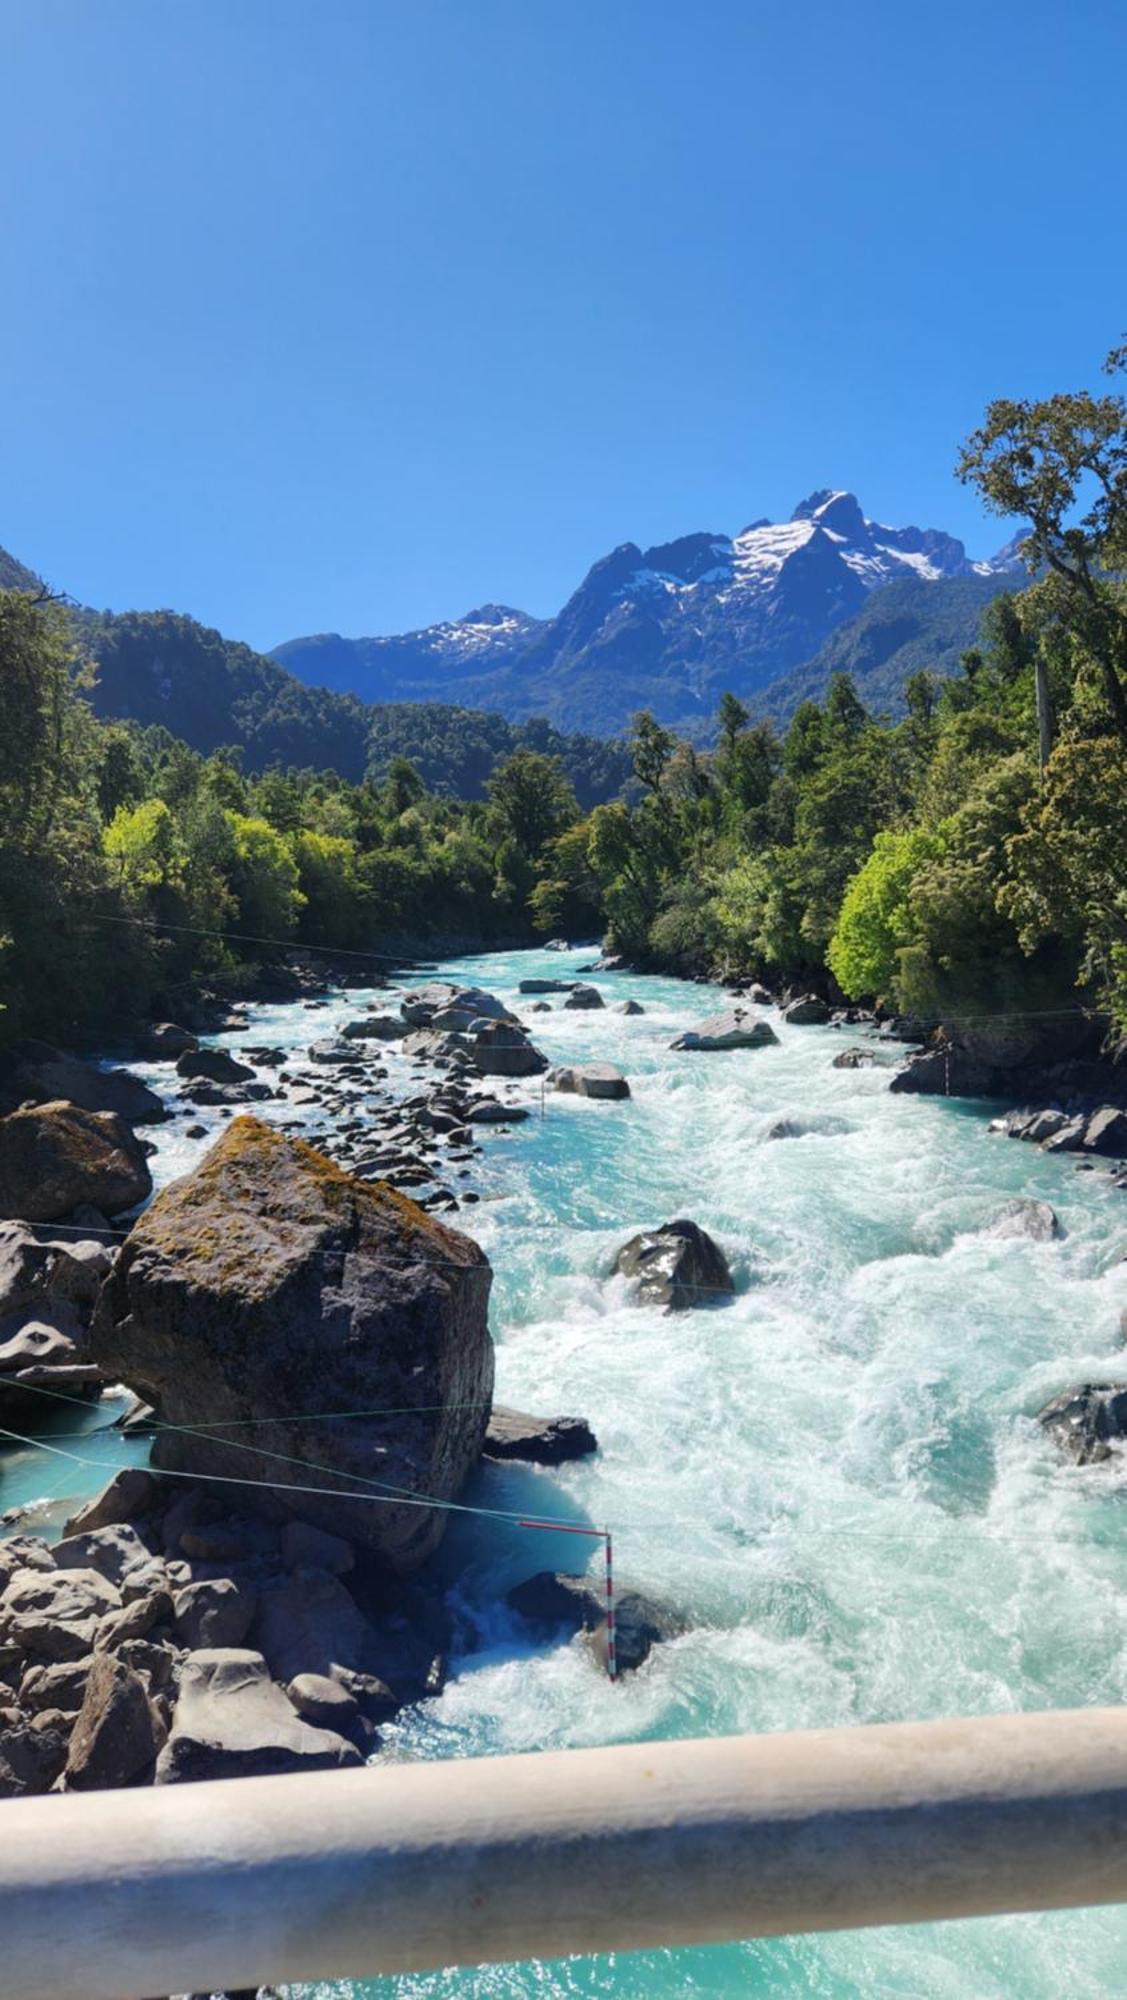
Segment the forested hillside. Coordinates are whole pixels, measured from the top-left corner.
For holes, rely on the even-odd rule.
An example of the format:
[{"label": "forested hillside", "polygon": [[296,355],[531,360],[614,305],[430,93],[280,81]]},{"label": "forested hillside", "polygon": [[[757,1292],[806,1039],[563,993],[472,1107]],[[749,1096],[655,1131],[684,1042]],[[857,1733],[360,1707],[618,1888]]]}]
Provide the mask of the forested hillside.
[{"label": "forested hillside", "polygon": [[581,803],[589,805],[618,794],[630,771],[623,746],[564,734],[536,721],[517,727],[500,716],[438,704],[367,706],[354,697],[305,686],[273,661],[187,617],[169,612],[78,614],[78,633],[97,670],[87,695],[100,718],[160,725],[205,756],[223,747],[239,749],[241,768],[254,775],[274,766],[333,770],[352,783],[383,775],[394,756],[405,755],[414,760],[429,789],[463,799],[484,798],[486,782],[498,762],[523,746],[560,756]]}]

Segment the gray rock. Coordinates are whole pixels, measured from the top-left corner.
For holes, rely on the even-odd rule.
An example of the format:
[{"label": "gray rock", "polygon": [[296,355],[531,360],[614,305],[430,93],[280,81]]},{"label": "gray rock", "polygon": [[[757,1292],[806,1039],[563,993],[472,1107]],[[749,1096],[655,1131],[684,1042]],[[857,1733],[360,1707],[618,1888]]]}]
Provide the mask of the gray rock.
[{"label": "gray rock", "polygon": [[321,1065],[338,1067],[355,1065],[362,1061],[362,1057],[354,1041],[338,1038],[315,1041],[308,1047],[307,1054],[309,1059]]},{"label": "gray rock", "polygon": [[618,1252],[613,1266],[615,1273],[638,1279],[638,1301],[661,1305],[672,1312],[710,1304],[735,1291],[726,1258],[714,1240],[694,1222],[682,1218],[631,1238]]},{"label": "gray rock", "polygon": [[1087,1121],[1083,1139],[1083,1151],[1101,1155],[1121,1158],[1127,1155],[1127,1111],[1111,1106],[1104,1106],[1092,1113]]},{"label": "gray rock", "polygon": [[238,1061],[226,1051],[212,1048],[197,1048],[184,1051],[177,1060],[176,1069],[179,1076],[190,1080],[201,1079],[218,1084],[232,1084],[253,1081],[254,1069]]},{"label": "gray rock", "polygon": [[42,1311],[50,1301],[77,1308],[79,1323],[88,1316],[85,1309],[92,1305],[112,1259],[110,1251],[98,1241],[44,1240],[42,1234],[23,1222],[0,1222],[0,1324],[15,1314]]},{"label": "gray rock", "polygon": [[361,1756],[354,1746],[333,1732],[316,1728],[301,1720],[282,1688],[272,1684],[262,1655],[246,1649],[207,1649],[188,1654],[181,1671],[179,1693],[171,1734],[157,1761],[156,1783],[168,1783],[335,1768],[361,1763]]},{"label": "gray rock", "polygon": [[548,1069],[548,1060],[529,1040],[522,1028],[502,1022],[487,1023],[480,1026],[473,1036],[472,1049],[474,1063],[479,1073],[486,1076],[517,1077],[541,1074]]},{"label": "gray rock", "polygon": [[818,1025],[828,1022],[831,1011],[826,1001],[816,995],[808,994],[788,1004],[783,1011],[783,1018],[789,1025]]},{"label": "gray rock", "polygon": [[342,1582],[325,1570],[305,1569],[283,1578],[274,1579],[262,1586],[250,1641],[265,1657],[274,1678],[286,1684],[307,1671],[330,1675],[338,1668],[372,1672],[378,1664],[378,1641],[374,1630]]},{"label": "gray rock", "polygon": [[1095,1384],[1089,1383],[1063,1393],[1050,1401],[1038,1412],[1037,1420],[1050,1434],[1063,1452],[1077,1464],[1083,1466],[1105,1461],[1112,1457],[1112,1444],[1127,1435],[1127,1383]]},{"label": "gray rock", "polygon": [[50,1724],[50,1712],[31,1718],[19,1717],[0,1730],[0,1797],[15,1797],[48,1792],[61,1773],[67,1759],[68,1737],[64,1729]]},{"label": "gray rock", "polygon": [[29,1661],[61,1662],[83,1658],[92,1651],[101,1621],[123,1605],[120,1590],[91,1569],[45,1571],[37,1568],[16,1571],[0,1597],[0,1639],[16,1646]]},{"label": "gray rock", "polygon": [[28,1668],[20,1682],[19,1701],[23,1709],[31,1714],[52,1710],[76,1714],[82,1706],[93,1655],[78,1660],[50,1665],[34,1665]]},{"label": "gray rock", "polygon": [[840,1051],[832,1060],[832,1067],[844,1070],[853,1070],[878,1065],[879,1057],[876,1051],[861,1047],[854,1047]]},{"label": "gray rock", "polygon": [[506,1104],[494,1098],[484,1096],[472,1103],[466,1115],[468,1125],[522,1122],[530,1117],[530,1111],[526,1106],[515,1104]]},{"label": "gray rock", "polygon": [[617,1100],[629,1098],[631,1094],[629,1083],[620,1070],[607,1063],[592,1063],[579,1065],[558,1067],[550,1071],[548,1079],[559,1092],[592,1098]]},{"label": "gray rock", "polygon": [[602,995],[597,988],[584,984],[575,984],[564,1003],[565,1010],[602,1010],[605,1005]]},{"label": "gray rock", "polygon": [[765,1046],[778,1043],[778,1038],[769,1023],[739,1005],[704,1020],[697,1028],[686,1031],[677,1037],[670,1046],[674,1051],[717,1052]]},{"label": "gray rock", "polygon": [[166,1501],[168,1489],[147,1469],[140,1467],[126,1467],[117,1472],[100,1492],[67,1521],[64,1530],[66,1536],[75,1536],[116,1523],[130,1522],[149,1516]]},{"label": "gray rock", "polygon": [[58,1569],[93,1569],[120,1589],[128,1572],[146,1568],[152,1563],[152,1555],[133,1526],[127,1523],[118,1523],[67,1536],[56,1545],[55,1558]]},{"label": "gray rock", "polygon": [[[506,1602],[535,1632],[545,1636],[560,1629],[588,1632],[601,1661],[605,1663],[606,1614],[603,1589],[586,1578],[562,1573],[541,1572],[509,1591]],[[616,1594],[616,1657],[619,1672],[634,1670],[644,1662],[655,1644],[680,1635],[687,1627],[679,1615],[638,1593],[628,1590]]]},{"label": "gray rock", "polygon": [[1018,1197],[1004,1203],[989,1222],[987,1233],[998,1238],[1022,1238],[1043,1242],[1054,1240],[1063,1234],[1059,1219],[1050,1204],[1030,1198]]},{"label": "gray rock", "polygon": [[1042,1150],[1053,1153],[1078,1151],[1083,1146],[1087,1131],[1088,1119],[1084,1115],[1068,1118],[1042,1142]]},{"label": "gray rock", "polygon": [[53,1555],[46,1542],[39,1537],[15,1535],[0,1538],[0,1597],[15,1573],[21,1570],[36,1569],[51,1573],[56,1567]]},{"label": "gray rock", "polygon": [[[106,1282],[90,1337],[97,1364],[151,1402],[165,1424],[152,1445],[154,1467],[244,1479],[256,1471],[263,1485],[244,1489],[241,1503],[277,1519],[296,1517],[370,1547],[398,1570],[414,1568],[439,1544],[447,1516],[440,1510],[351,1498],[376,1464],[389,1487],[438,1499],[454,1498],[481,1452],[492,1389],[493,1353],[486,1319],[491,1270],[481,1249],[389,1189],[352,1178],[307,1146],[249,1118],[236,1119],[196,1169],[164,1190],[131,1231]],[[328,1410],[392,1413],[317,1423],[315,1436],[301,1419]],[[334,1486],[341,1488],[329,1498],[291,1490],[311,1483]],[[292,1463],[313,1455],[320,1469],[313,1483]]]},{"label": "gray rock", "polygon": [[96,1655],[90,1667],[84,1699],[71,1736],[63,1784],[67,1791],[95,1790],[138,1783],[148,1778],[165,1738],[165,1729],[140,1675],[122,1661],[104,1653]]},{"label": "gray rock", "polygon": [[773,1120],[763,1133],[764,1140],[769,1142],[814,1136],[827,1137],[839,1136],[853,1130],[848,1120],[830,1115],[821,1114],[804,1118],[791,1116],[786,1116]]},{"label": "gray rock", "polygon": [[124,1069],[102,1069],[56,1050],[46,1051],[22,1063],[14,1080],[19,1096],[41,1103],[65,1101],[87,1111],[111,1113],[131,1125],[163,1121],[167,1114],[162,1099],[138,1078]]},{"label": "gray rock", "polygon": [[494,1405],[483,1448],[486,1456],[497,1460],[512,1460],[545,1465],[555,1465],[589,1455],[597,1451],[597,1439],[585,1419],[571,1417],[541,1419],[523,1412]]},{"label": "gray rock", "polygon": [[286,1692],[297,1713],[307,1722],[347,1734],[359,1712],[359,1704],[355,1696],[337,1680],[329,1676],[315,1673],[302,1673],[288,1685]]},{"label": "gray rock", "polygon": [[241,1587],[232,1578],[213,1578],[191,1583],[177,1593],[174,1599],[175,1629],[181,1642],[192,1651],[210,1648],[241,1647],[246,1640],[256,1613],[258,1596],[251,1590]]},{"label": "gray rock", "polygon": [[346,1040],[388,1040],[401,1039],[405,1033],[405,1024],[402,1020],[387,1014],[367,1015],[346,1023],[341,1030],[341,1037]]},{"label": "gray rock", "polygon": [[89,1202],[111,1215],[132,1207],[151,1194],[152,1182],[145,1154],[131,1130],[117,1114],[92,1112],[68,1102],[50,1102],[16,1111],[0,1119],[0,1215],[32,1222],[56,1221],[80,1203]]},{"label": "gray rock", "polygon": [[645,1009],[640,1003],[632,999],[628,999],[618,1004],[615,1011],[625,1016],[635,1017],[644,1015]]},{"label": "gray rock", "polygon": [[518,990],[521,995],[528,996],[567,993],[571,992],[578,982],[553,978],[529,978],[520,980]]}]

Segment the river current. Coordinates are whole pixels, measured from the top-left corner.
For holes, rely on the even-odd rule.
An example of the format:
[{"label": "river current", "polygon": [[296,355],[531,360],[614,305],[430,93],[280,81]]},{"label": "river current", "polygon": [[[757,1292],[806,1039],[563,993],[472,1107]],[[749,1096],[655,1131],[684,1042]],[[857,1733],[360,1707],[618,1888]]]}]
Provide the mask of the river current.
[{"label": "river current", "polygon": [[[1127,1199],[1096,1173],[989,1133],[986,1106],[888,1094],[888,1067],[835,1070],[833,1055],[864,1037],[850,1029],[778,1027],[780,1046],[733,1053],[671,1053],[672,1037],[723,1002],[720,991],[669,979],[593,974],[609,1010],[528,1016],[535,1040],[552,1060],[609,1059],[631,1079],[629,1103],[594,1102],[526,1090],[536,1116],[486,1140],[480,1203],[458,1216],[492,1257],[498,1400],[543,1414],[582,1414],[597,1430],[598,1456],[551,1472],[511,1466],[482,1471],[467,1498],[480,1505],[611,1524],[620,1590],[635,1585],[677,1607],[691,1627],[616,1686],[605,1681],[580,1642],[528,1648],[498,1604],[506,1588],[538,1569],[581,1567],[574,1538],[457,1519],[439,1556],[461,1605],[461,1639],[446,1691],[386,1731],[384,1755],[431,1759],[634,1740],[1119,1702],[1127,1699],[1127,1606],[1122,1555],[1127,1462],[1080,1471],[1066,1464],[1031,1419],[1048,1396],[1074,1382],[1127,1373],[1119,1322],[1127,1301]],[[669,1996],[903,1996],[903,2000],[1098,2000],[1122,1988],[1127,1913],[1101,1910],[537,1964],[300,1989],[300,2000],[564,2000],[563,1995],[664,2000]],[[735,1300],[672,1316],[635,1305],[626,1281],[606,1276],[616,1247],[633,1231],[681,1215],[699,1221],[722,1242],[737,1281]],[[522,976],[568,976],[591,955],[528,952],[459,960],[442,973],[483,984],[528,1015],[516,992]],[[258,1007],[244,1041],[296,1047],[329,1033],[371,995],[349,993],[322,1009]],[[25,1455],[4,1465],[2,1505],[59,1487],[97,1486],[95,1473]],[[1065,1233],[1052,1243],[993,1233],[998,1209],[1018,1194],[1053,1203]],[[183,1171],[204,1146],[176,1123],[155,1128],[157,1185]],[[779,1118],[809,1128],[796,1137],[766,1137]],[[167,1090],[171,1071],[153,1064],[140,1073]],[[637,1018],[609,1011],[628,996],[645,1007]]]}]

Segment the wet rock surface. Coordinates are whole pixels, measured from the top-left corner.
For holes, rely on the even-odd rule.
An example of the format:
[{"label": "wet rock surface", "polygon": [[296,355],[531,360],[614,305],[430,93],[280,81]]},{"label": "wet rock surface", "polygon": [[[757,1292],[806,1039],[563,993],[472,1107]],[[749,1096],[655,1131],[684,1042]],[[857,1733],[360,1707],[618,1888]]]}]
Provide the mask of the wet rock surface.
[{"label": "wet rock surface", "polygon": [[778,1037],[768,1021],[737,1004],[730,1009],[707,1018],[696,1027],[679,1035],[670,1046],[674,1051],[717,1052],[768,1046],[778,1043]]},{"label": "wet rock surface", "polygon": [[718,1302],[735,1291],[727,1260],[715,1241],[695,1223],[681,1218],[631,1238],[616,1254],[614,1272],[638,1280],[638,1302],[663,1306],[670,1311],[683,1311]]},{"label": "wet rock surface", "polygon": [[560,1464],[594,1453],[597,1449],[597,1438],[585,1419],[574,1417],[542,1419],[523,1412],[494,1405],[484,1443],[484,1455],[499,1460],[509,1459],[544,1465]]},{"label": "wet rock surface", "polygon": [[[510,1608],[537,1634],[544,1635],[563,1630],[588,1634],[601,1665],[606,1662],[606,1602],[604,1590],[595,1581],[565,1573],[540,1572],[513,1588],[506,1597]],[[686,1630],[686,1623],[677,1613],[638,1592],[628,1589],[615,1594],[616,1651],[618,1671],[633,1671],[642,1665],[655,1645],[678,1636]]]},{"label": "wet rock surface", "polygon": [[1086,1384],[1055,1397],[1038,1412],[1037,1420],[1052,1437],[1063,1453],[1080,1467],[1098,1463],[1112,1458],[1114,1445],[1127,1437],[1127,1382],[1105,1384]]}]

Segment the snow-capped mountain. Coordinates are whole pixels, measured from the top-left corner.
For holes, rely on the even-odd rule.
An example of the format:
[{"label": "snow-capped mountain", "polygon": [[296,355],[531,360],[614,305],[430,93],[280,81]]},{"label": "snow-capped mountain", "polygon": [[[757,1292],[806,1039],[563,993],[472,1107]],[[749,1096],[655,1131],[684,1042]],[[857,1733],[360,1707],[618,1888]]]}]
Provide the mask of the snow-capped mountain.
[{"label": "snow-capped mountain", "polygon": [[[700,532],[646,550],[627,542],[596,563],[555,619],[541,620],[491,604],[464,617],[398,638],[345,640],[336,635],[297,640],[277,648],[274,657],[307,682],[355,692],[368,700],[452,699],[522,718],[535,713],[605,734],[619,731],[638,707],[649,707],[664,721],[693,725],[711,714],[724,687],[744,696],[758,692],[782,674],[813,659],[829,635],[858,613],[873,591],[903,578],[941,590],[950,578],[996,578],[999,590],[1022,566],[1012,544],[991,562],[971,562],[961,541],[938,530],[889,527],[868,519],[849,492],[823,489],[799,504],[788,523],[755,522],[734,537]],[[990,594],[988,581],[973,599]]]}]

